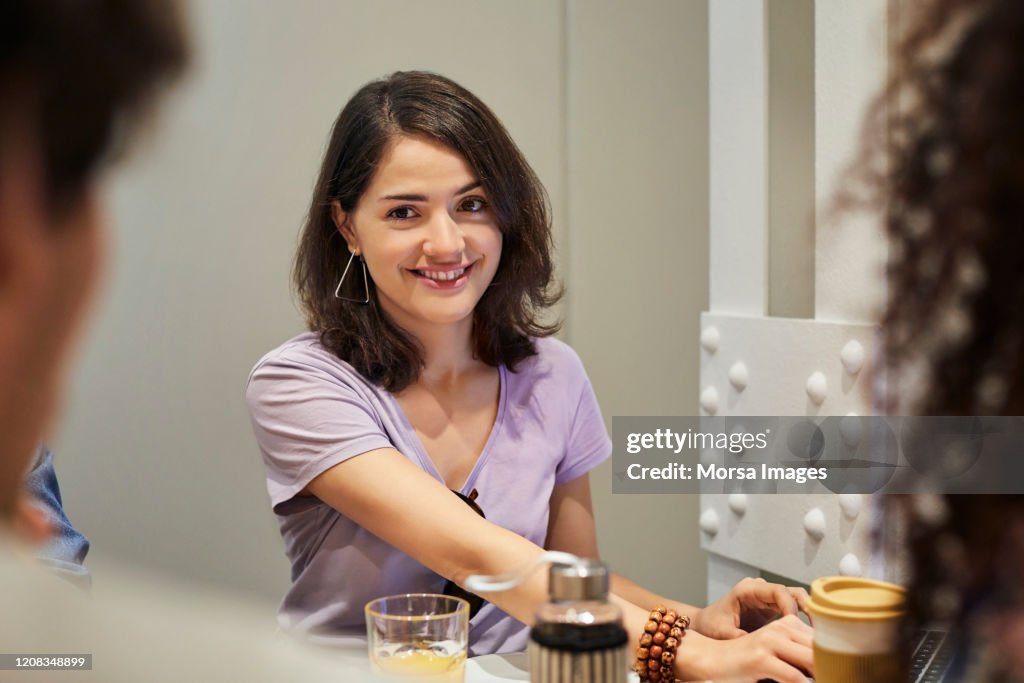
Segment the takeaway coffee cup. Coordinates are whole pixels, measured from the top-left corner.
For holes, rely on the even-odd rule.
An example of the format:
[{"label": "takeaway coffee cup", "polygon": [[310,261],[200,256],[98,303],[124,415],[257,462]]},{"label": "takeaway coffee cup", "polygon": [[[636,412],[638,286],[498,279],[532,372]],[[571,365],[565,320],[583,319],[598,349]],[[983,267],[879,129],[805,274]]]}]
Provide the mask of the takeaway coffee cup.
[{"label": "takeaway coffee cup", "polygon": [[845,683],[907,681],[907,666],[897,649],[897,627],[904,610],[905,591],[902,587],[882,581],[852,577],[824,577],[813,581],[808,609],[813,621],[815,680],[819,683]]}]

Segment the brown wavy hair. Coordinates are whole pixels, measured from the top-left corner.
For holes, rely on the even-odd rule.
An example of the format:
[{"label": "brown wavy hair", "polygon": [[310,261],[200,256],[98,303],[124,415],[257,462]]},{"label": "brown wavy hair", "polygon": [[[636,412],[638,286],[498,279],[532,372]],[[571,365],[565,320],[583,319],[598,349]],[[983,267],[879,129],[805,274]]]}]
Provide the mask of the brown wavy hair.
[{"label": "brown wavy hair", "polygon": [[336,298],[334,293],[350,255],[333,219],[331,205],[336,200],[347,214],[355,209],[388,145],[400,136],[421,136],[437,142],[460,154],[475,172],[488,196],[503,240],[500,262],[493,281],[474,309],[472,339],[475,356],[491,366],[505,365],[513,370],[520,361],[536,353],[531,338],[551,335],[559,329],[559,323],[543,323],[541,313],[561,297],[561,288],[555,283],[549,202],[543,186],[498,118],[472,93],[445,77],[427,71],[398,72],[364,86],[349,100],[334,123],[295,258],[293,277],[309,329],[320,333],[320,343],[371,381],[395,393],[417,380],[424,363],[422,350],[416,339],[393,321],[379,305],[374,282],[369,281],[369,303],[361,304]]},{"label": "brown wavy hair", "polygon": [[[1019,0],[930,0],[917,4],[890,56],[890,78],[866,117],[863,150],[838,201],[841,206],[881,210],[889,246],[887,302],[883,317],[883,351],[876,382],[878,403],[889,412],[934,415],[1020,415],[1024,406],[1024,3]],[[1024,573],[1024,497],[958,495],[893,497],[887,506],[898,529],[893,555],[910,558],[909,615],[904,627],[904,644],[909,646],[911,632],[936,621],[947,621],[964,628],[965,638],[978,638],[978,616],[1022,607],[1021,577]],[[997,649],[988,668],[974,673],[981,679],[1004,680],[1006,674]]]}]

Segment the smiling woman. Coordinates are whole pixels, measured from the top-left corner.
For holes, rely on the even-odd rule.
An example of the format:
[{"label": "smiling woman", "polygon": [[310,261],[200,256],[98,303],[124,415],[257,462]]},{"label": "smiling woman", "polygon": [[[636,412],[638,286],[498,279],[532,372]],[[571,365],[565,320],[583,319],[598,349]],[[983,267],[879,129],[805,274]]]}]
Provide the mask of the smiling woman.
[{"label": "smiling woman", "polygon": [[[587,473],[610,455],[611,446],[594,393],[579,358],[568,346],[549,337],[558,326],[541,324],[538,316],[560,296],[553,279],[550,224],[544,190],[498,119],[471,93],[441,76],[411,71],[363,87],[343,109],[333,129],[297,255],[294,275],[310,329],[261,358],[248,380],[247,401],[267,472],[267,484],[292,566],[292,585],[278,613],[282,626],[338,639],[365,634],[362,605],[387,594],[455,590],[472,574],[500,574],[531,562],[546,548],[594,558],[598,553]],[[618,576],[611,586],[633,640],[642,644],[651,608],[660,603],[691,620],[694,632],[676,643],[678,658],[665,663],[681,678],[769,678],[803,682],[799,669],[811,668],[810,629],[792,615],[805,594],[761,581],[743,581],[723,600],[704,610],[661,598]],[[490,594],[470,621],[470,654],[525,650],[529,625],[546,596],[545,579],[540,574],[512,591]],[[738,628],[746,612],[768,609],[787,616],[750,635]],[[660,680],[662,672],[644,670],[648,680]]]}]

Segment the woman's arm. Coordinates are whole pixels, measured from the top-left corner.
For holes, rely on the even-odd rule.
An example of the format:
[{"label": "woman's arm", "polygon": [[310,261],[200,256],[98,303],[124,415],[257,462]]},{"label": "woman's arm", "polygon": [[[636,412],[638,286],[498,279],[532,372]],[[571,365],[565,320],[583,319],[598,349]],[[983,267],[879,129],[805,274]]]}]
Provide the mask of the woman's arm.
[{"label": "woman's arm", "polygon": [[[383,448],[358,455],[330,468],[312,480],[306,490],[388,543],[406,553],[431,570],[463,586],[467,577],[474,574],[497,574],[526,565],[542,552],[541,548],[522,537],[482,518],[438,481],[418,468],[396,450]],[[546,573],[537,573],[514,590],[486,595],[487,599],[520,621],[531,625],[537,608],[546,600]]]},{"label": "woman's arm", "polygon": [[[523,538],[480,517],[436,480],[411,463],[394,449],[386,448],[367,452],[336,465],[312,480],[307,490],[352,520],[437,573],[462,585],[468,576],[474,574],[497,574],[525,566],[543,550]],[[531,625],[539,605],[547,600],[547,573],[538,570],[521,585],[509,591],[486,594],[487,599],[520,621]],[[614,596],[624,614],[624,620],[631,642],[637,642],[647,620],[647,610]],[[698,673],[696,657],[690,657],[691,670],[697,678],[704,676]],[[579,546],[570,550],[585,556]],[[565,530],[569,525],[563,523],[559,528]]]}]

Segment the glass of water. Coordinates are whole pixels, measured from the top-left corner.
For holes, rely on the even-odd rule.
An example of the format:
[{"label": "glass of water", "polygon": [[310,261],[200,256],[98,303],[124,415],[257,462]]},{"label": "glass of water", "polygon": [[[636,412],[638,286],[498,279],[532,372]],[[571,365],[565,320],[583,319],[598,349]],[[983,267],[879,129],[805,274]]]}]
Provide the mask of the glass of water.
[{"label": "glass of water", "polygon": [[380,598],[367,603],[364,610],[367,624],[369,657],[376,670],[394,678],[429,680],[433,683],[463,683],[468,643],[469,605],[464,599],[437,594],[404,594]]}]

